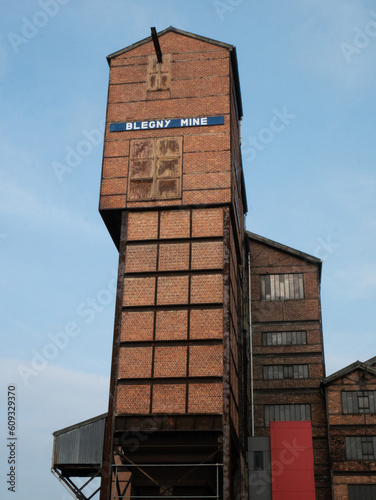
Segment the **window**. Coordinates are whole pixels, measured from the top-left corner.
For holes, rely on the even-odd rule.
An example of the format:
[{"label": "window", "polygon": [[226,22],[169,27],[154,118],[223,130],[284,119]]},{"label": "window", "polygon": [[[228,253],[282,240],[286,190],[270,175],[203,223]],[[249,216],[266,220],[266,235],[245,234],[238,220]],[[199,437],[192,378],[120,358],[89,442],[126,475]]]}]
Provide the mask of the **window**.
[{"label": "window", "polygon": [[179,198],[181,194],[182,145],[182,137],[168,137],[170,138],[146,139],[131,140],[130,147],[129,182],[128,197],[130,201]]},{"label": "window", "polygon": [[294,274],[260,275],[261,300],[277,300],[300,299],[304,299],[304,292],[303,273],[298,273]]},{"label": "window", "polygon": [[254,470],[262,470],[264,469],[263,452],[264,451],[255,451],[253,452],[254,464]]},{"label": "window", "polygon": [[342,391],[342,409],[344,414],[360,414],[365,413],[376,414],[376,391]]},{"label": "window", "polygon": [[348,496],[349,500],[374,500],[376,497],[376,485],[349,485],[348,488]]},{"label": "window", "polygon": [[303,379],[309,377],[309,369],[307,364],[302,365],[265,365],[263,368],[263,378],[267,380],[276,379]]},{"label": "window", "polygon": [[152,55],[148,58],[147,81],[147,91],[169,90],[171,86],[171,54],[163,54],[162,61],[163,62],[159,63],[156,55]]},{"label": "window", "polygon": [[[369,396],[358,396],[358,403],[359,411],[362,412],[367,412],[368,414],[369,410],[370,406],[369,405]],[[367,409],[368,411],[366,411]]]},{"label": "window", "polygon": [[300,345],[307,344],[307,331],[290,331],[286,332],[263,332],[263,345],[266,346],[293,345]]},{"label": "window", "polygon": [[264,405],[264,416],[265,426],[269,426],[271,421],[307,421],[311,420],[311,410],[309,404],[290,404],[285,405]]},{"label": "window", "polygon": [[375,452],[376,448],[376,437],[367,436],[365,437],[356,436],[354,437],[345,437],[346,459],[349,460],[375,460],[376,458]]}]

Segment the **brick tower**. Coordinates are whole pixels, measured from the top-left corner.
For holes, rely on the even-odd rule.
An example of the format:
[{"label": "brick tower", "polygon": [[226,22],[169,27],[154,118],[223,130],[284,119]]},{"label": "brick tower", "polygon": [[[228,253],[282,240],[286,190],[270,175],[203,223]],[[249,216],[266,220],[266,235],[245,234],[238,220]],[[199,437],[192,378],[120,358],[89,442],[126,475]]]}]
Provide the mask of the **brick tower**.
[{"label": "brick tower", "polygon": [[[325,377],[324,354],[320,296],[321,268],[322,262],[317,258],[255,234],[247,233],[250,244],[252,345],[253,379],[252,384],[253,430],[250,442],[250,498],[278,500],[288,498],[331,500],[327,420],[324,395],[321,386],[321,380]],[[311,447],[311,463],[301,450]],[[272,443],[285,442],[284,449],[280,449]]]},{"label": "brick tower", "polygon": [[100,201],[100,212],[119,252],[119,264],[108,419],[105,434],[101,500],[113,498],[153,498],[164,497],[245,499],[247,477],[245,457],[248,432],[248,404],[247,371],[249,364],[248,272],[244,234],[245,192],[240,150],[239,130],[242,109],[235,48],[231,45],[181,31],[171,27],[157,34],[152,28],[152,36],[109,56],[110,75]]}]

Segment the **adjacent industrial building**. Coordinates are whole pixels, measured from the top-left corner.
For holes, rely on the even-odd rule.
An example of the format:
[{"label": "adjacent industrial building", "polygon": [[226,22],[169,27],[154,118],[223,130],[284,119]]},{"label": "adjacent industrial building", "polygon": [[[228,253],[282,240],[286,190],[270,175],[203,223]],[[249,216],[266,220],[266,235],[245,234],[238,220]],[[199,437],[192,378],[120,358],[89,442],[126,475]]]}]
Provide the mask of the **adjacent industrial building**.
[{"label": "adjacent industrial building", "polygon": [[[321,260],[245,230],[247,203],[240,145],[240,123],[243,115],[236,52],[234,46],[170,27],[145,39],[108,56],[110,73],[99,210],[119,253],[118,279],[108,413],[55,432],[52,471],[78,499],[86,500],[100,494],[100,500],[135,498],[173,498],[239,500],[253,499],[294,500],[351,500],[376,498],[376,398],[376,361],[358,362],[325,379],[320,293]],[[89,489],[99,477],[100,486]]]}]

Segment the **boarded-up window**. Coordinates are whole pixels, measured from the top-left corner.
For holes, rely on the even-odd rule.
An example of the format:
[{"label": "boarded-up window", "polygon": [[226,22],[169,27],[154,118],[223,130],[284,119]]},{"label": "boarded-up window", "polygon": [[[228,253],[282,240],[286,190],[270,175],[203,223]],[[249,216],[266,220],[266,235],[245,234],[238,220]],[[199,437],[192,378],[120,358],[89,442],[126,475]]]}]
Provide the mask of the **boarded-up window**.
[{"label": "boarded-up window", "polygon": [[349,460],[376,460],[375,450],[376,452],[376,437],[372,436],[357,436],[353,437],[345,437],[346,459]]},{"label": "boarded-up window", "polygon": [[344,414],[352,414],[367,413],[376,414],[376,391],[342,391],[342,409]]},{"label": "boarded-up window", "polygon": [[289,331],[285,332],[263,332],[263,345],[266,346],[293,345],[300,345],[307,344],[307,331]]},{"label": "boarded-up window", "polygon": [[260,276],[261,298],[263,300],[277,300],[300,299],[304,299],[304,289],[303,274],[301,273],[287,274],[264,275]]},{"label": "boarded-up window", "polygon": [[152,55],[148,58],[147,81],[147,91],[169,90],[171,85],[171,54],[163,54],[163,58],[161,63],[158,62],[156,55]]},{"label": "boarded-up window", "polygon": [[307,364],[303,364],[301,365],[265,365],[263,368],[263,375],[264,379],[268,380],[277,379],[303,379],[309,377],[309,369]]},{"label": "boarded-up window", "polygon": [[360,485],[356,484],[358,485],[349,485],[348,488],[348,496],[349,500],[375,500],[376,498],[376,485]]},{"label": "boarded-up window", "polygon": [[264,405],[264,412],[265,426],[269,426],[271,421],[307,421],[311,420],[311,409],[309,404],[288,404],[284,405]]},{"label": "boarded-up window", "polygon": [[146,139],[139,139],[131,141],[130,150],[130,157],[129,180],[128,197],[129,201],[160,199],[166,199],[179,198],[181,194],[182,147],[182,137],[168,137],[170,138]]}]

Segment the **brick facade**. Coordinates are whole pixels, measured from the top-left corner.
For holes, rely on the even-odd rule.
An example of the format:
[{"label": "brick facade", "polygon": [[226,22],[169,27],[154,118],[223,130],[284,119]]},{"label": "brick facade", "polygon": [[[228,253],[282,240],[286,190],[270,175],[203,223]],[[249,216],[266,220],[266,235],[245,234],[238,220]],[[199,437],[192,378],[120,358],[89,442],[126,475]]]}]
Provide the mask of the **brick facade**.
[{"label": "brick facade", "polygon": [[[109,416],[106,434],[108,458],[112,448],[127,455],[126,446],[119,447],[119,432],[136,419],[141,427],[143,419],[160,415],[191,431],[173,435],[181,442],[181,455],[175,460],[199,462],[206,460],[223,463],[223,499],[231,500],[232,476],[240,472],[244,491],[246,487],[245,451],[247,418],[246,362],[249,351],[238,352],[238,345],[246,336],[248,320],[243,311],[248,309],[240,292],[247,277],[243,222],[246,205],[240,153],[239,124],[241,106],[233,47],[168,28],[159,38],[163,62],[158,64],[152,38],[109,56],[110,76],[100,199],[100,212],[119,251],[119,275],[110,394]],[[223,124],[169,129],[156,126],[164,120],[223,116]],[[153,121],[153,129],[111,131],[111,124],[126,122]],[[162,452],[171,440],[167,431],[152,437],[160,443],[161,462],[169,462],[175,448]],[[194,432],[201,431],[201,441],[196,451],[189,452]],[[147,450],[140,446],[138,461],[150,461]],[[108,500],[109,487],[104,480],[100,500]],[[215,492],[215,480],[208,476],[203,483],[213,484],[206,493]]]},{"label": "brick facade", "polygon": [[[373,485],[374,489],[373,495],[376,495],[376,463],[375,458],[376,446],[371,445],[373,457],[348,456],[349,453],[362,452],[362,445],[358,443],[356,449],[348,450],[350,443],[346,447],[346,439],[352,439],[356,437],[369,441],[376,439],[376,412],[375,407],[372,403],[373,397],[372,393],[376,390],[376,372],[375,365],[376,359],[372,358],[369,362],[362,363],[358,361],[326,378],[322,383],[325,390],[329,430],[329,448],[332,465],[333,489],[333,500],[349,500],[349,485]],[[371,405],[360,409],[357,405],[358,398],[370,394]],[[346,396],[356,404],[346,404]]]},{"label": "brick facade", "polygon": [[[312,421],[312,429],[316,496],[317,500],[327,500],[331,499],[330,476],[325,400],[320,390],[320,383],[325,375],[320,304],[320,282],[321,262],[317,259],[266,239],[249,233],[250,249],[251,280],[252,342],[253,366],[254,422],[255,436],[270,436],[270,429],[266,419],[266,404],[271,408],[276,405],[286,411],[284,405],[305,405],[309,407],[310,416],[305,415],[304,420],[308,418]],[[262,298],[260,277],[266,275],[294,275],[303,273],[304,293],[300,299],[284,299],[266,300]],[[295,338],[295,342],[281,341],[283,332],[304,332],[305,343],[297,344],[296,337],[289,333],[290,338]],[[299,413],[291,417],[277,416],[275,420],[299,420]],[[272,332],[275,342],[265,342],[265,335]],[[265,377],[269,372],[273,373],[273,366],[276,378]],[[300,367],[305,365],[304,373]]]}]

